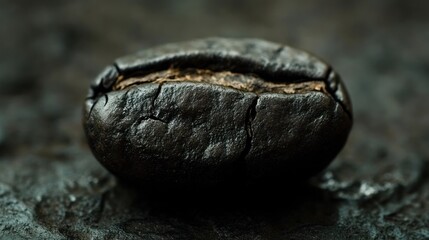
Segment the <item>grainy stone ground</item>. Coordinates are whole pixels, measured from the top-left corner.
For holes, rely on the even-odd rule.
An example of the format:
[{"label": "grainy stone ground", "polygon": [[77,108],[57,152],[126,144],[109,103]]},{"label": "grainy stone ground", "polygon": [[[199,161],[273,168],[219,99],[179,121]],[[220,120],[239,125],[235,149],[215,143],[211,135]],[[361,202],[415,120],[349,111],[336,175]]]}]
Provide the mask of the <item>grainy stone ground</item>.
[{"label": "grainy stone ground", "polygon": [[[283,1],[279,0],[263,1],[199,1],[195,0],[125,1],[24,1],[0,0],[0,239],[429,239],[429,106],[429,19],[426,15],[429,5],[426,1]],[[235,194],[210,198],[182,198],[171,201],[156,201],[119,183],[97,163],[87,147],[81,125],[81,107],[89,82],[101,69],[115,58],[153,45],[208,36],[257,37],[309,50],[329,61],[342,76],[350,92],[354,104],[355,124],[346,147],[329,168],[306,184],[291,188],[278,189],[278,195]]]}]

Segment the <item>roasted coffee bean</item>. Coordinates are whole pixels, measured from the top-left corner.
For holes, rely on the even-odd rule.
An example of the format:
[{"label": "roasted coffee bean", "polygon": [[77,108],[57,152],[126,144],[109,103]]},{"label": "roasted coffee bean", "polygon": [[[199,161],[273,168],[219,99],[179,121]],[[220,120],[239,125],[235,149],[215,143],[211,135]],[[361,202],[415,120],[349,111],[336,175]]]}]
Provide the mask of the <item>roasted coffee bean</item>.
[{"label": "roasted coffee bean", "polygon": [[84,126],[90,147],[100,163],[117,176],[147,187],[171,189],[178,188],[197,188],[215,186],[221,184],[238,183],[248,185],[275,182],[281,184],[291,180],[303,180],[323,170],[339,152],[345,143],[352,125],[352,107],[345,88],[338,75],[325,63],[308,53],[290,47],[256,39],[234,39],[211,38],[160,46],[118,59],[95,79],[85,103],[84,114]]}]

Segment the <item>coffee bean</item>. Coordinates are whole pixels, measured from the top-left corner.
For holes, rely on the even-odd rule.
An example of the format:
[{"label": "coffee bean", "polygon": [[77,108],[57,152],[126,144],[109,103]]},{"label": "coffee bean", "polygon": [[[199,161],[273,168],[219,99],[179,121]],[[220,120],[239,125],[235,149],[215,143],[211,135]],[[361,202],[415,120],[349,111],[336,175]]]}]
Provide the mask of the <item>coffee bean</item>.
[{"label": "coffee bean", "polygon": [[236,183],[247,185],[277,183],[282,184],[292,180],[303,180],[323,170],[333,159],[344,145],[352,125],[352,110],[350,101],[344,85],[330,66],[308,53],[290,47],[256,39],[234,39],[210,38],[186,42],[169,44],[142,51],[132,55],[119,58],[99,75],[91,86],[84,108],[84,126],[90,147],[100,163],[113,173],[136,184],[152,188],[178,189],[183,188],[194,189]]}]

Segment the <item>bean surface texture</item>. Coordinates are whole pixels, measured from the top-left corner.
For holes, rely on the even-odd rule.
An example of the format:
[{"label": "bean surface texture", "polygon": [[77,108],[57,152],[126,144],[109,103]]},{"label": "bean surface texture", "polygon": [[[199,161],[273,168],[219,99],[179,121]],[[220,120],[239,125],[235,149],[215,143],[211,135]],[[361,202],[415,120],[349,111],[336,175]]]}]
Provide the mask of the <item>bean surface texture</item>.
[{"label": "bean surface texture", "polygon": [[282,45],[256,39],[237,39],[210,38],[165,45],[146,50],[118,59],[98,76],[91,86],[84,108],[84,127],[89,144],[97,160],[114,174],[133,183],[151,188],[194,188],[209,187],[232,182],[247,185],[270,183],[285,183],[293,179],[303,180],[323,170],[334,158],[344,145],[352,125],[352,108],[346,89],[336,72],[327,64],[306,52]]}]

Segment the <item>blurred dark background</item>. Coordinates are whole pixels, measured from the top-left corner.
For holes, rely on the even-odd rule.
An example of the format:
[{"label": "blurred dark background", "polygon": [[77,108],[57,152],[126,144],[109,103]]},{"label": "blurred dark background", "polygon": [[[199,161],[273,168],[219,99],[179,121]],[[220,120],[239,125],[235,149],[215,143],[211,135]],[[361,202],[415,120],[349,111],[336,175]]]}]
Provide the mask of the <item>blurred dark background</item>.
[{"label": "blurred dark background", "polygon": [[[429,22],[427,1],[343,1],[339,0],[317,1],[302,0],[296,1],[267,0],[263,1],[226,0],[210,1],[187,0],[65,1],[24,1],[0,0],[0,239],[274,239],[429,239],[429,178],[427,165],[429,157]],[[101,69],[116,58],[154,45],[209,36],[240,37],[256,37],[305,49],[325,59],[340,73],[350,93],[354,107],[355,123],[347,145],[331,166],[304,187],[297,189],[279,189],[285,197],[256,196],[245,204],[232,201],[219,204],[213,201],[204,206],[187,204],[177,206],[150,204],[139,194],[121,185],[97,163],[87,147],[81,125],[81,107],[90,82]]]}]

